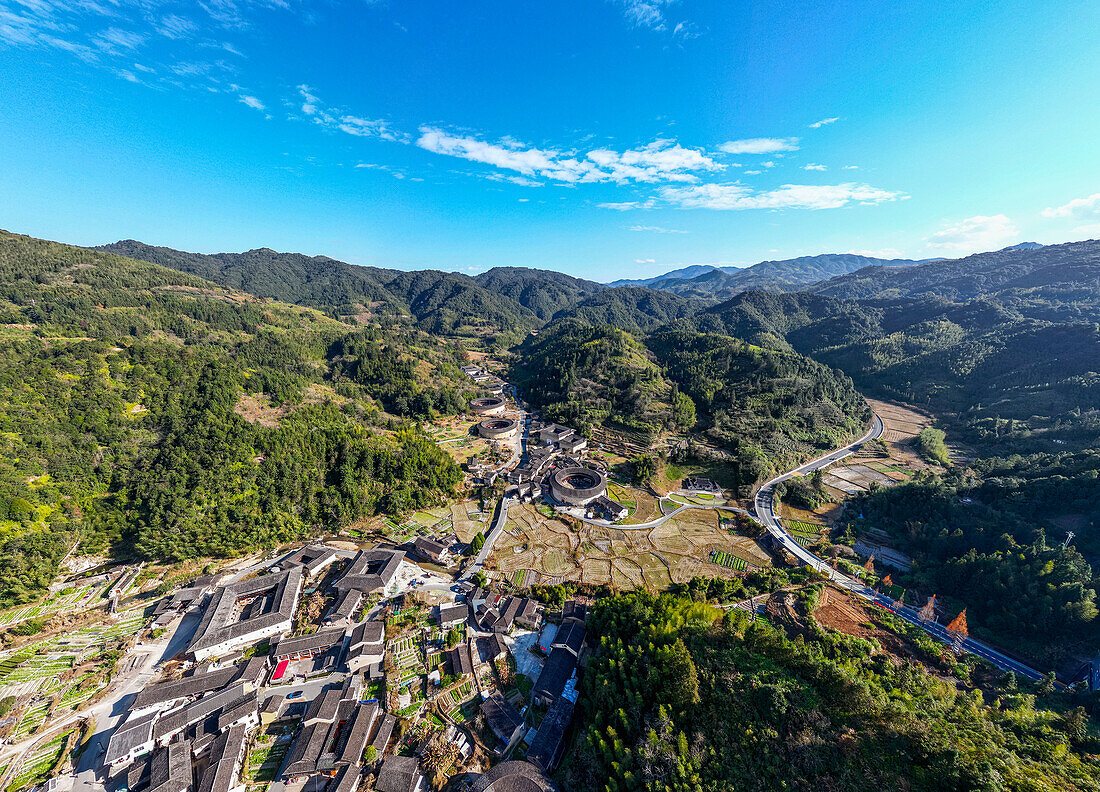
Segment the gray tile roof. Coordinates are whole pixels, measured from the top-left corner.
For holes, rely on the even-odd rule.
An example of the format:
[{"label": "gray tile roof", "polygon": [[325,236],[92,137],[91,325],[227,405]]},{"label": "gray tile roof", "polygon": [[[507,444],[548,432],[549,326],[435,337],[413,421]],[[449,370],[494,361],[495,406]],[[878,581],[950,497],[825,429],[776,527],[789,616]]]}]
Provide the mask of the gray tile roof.
[{"label": "gray tile roof", "polygon": [[329,723],[321,722],[306,726],[300,731],[291,748],[286,761],[285,775],[290,776],[314,773],[317,768],[317,763],[328,743]]},{"label": "gray tile roof", "polygon": [[377,718],[379,710],[378,704],[374,702],[356,705],[352,719],[345,729],[338,761],[360,765],[374,722]]},{"label": "gray tile roof", "polygon": [[344,635],[344,628],[337,627],[320,630],[314,633],[296,637],[286,638],[278,642],[272,652],[273,656],[277,658],[289,655],[310,652],[319,652],[330,648],[343,641]]},{"label": "gray tile roof", "polygon": [[527,760],[548,773],[556,764],[564,747],[563,740],[574,711],[574,704],[567,697],[559,696],[544,717],[526,755]]},{"label": "gray tile roof", "polygon": [[169,744],[166,748],[161,749],[154,755],[150,765],[150,781],[149,792],[187,792],[192,786],[191,744],[187,739]]},{"label": "gray tile roof", "polygon": [[130,709],[139,709],[174,700],[194,697],[223,687],[233,680],[241,669],[234,667],[230,667],[215,671],[148,686],[139,691]]},{"label": "gray tile roof", "polygon": [[454,622],[461,622],[465,621],[468,615],[468,606],[465,604],[454,604],[452,605],[439,607],[438,615],[439,623],[442,625]]},{"label": "gray tile roof", "polygon": [[302,722],[307,723],[318,720],[327,722],[331,722],[334,718],[343,695],[339,688],[324,690],[314,698]]},{"label": "gray tile roof", "polygon": [[413,792],[420,780],[419,763],[415,757],[391,756],[385,759],[375,783],[375,789],[379,792]]},{"label": "gray tile roof", "polygon": [[362,779],[359,767],[356,765],[345,765],[339,772],[334,781],[330,786],[331,792],[356,792]]},{"label": "gray tile roof", "polygon": [[555,648],[560,646],[566,648],[578,657],[583,646],[586,631],[585,627],[582,623],[575,620],[570,620],[563,623],[560,627],[552,644]]},{"label": "gray tile roof", "polygon": [[488,725],[500,740],[505,743],[510,743],[516,731],[523,723],[523,718],[515,708],[503,698],[499,692],[494,691],[481,705],[481,711],[485,718]]},{"label": "gray tile roof", "polygon": [[405,555],[403,551],[376,549],[359,551],[349,567],[335,584],[337,590],[355,589],[368,594],[385,588],[396,574]]},{"label": "gray tile roof", "polygon": [[[284,572],[242,581],[216,590],[197,629],[189,648],[190,652],[214,647],[266,628],[273,628],[293,617],[303,576],[302,567],[294,566]],[[250,597],[256,598],[242,613],[240,619],[235,616],[237,602]],[[255,607],[261,601],[266,606],[257,613]],[[261,599],[260,594],[267,595]]]},{"label": "gray tile roof", "polygon": [[385,626],[384,622],[375,620],[360,622],[351,630],[350,647],[353,648],[364,644],[373,645],[382,643],[385,633]]},{"label": "gray tile roof", "polygon": [[112,764],[143,744],[149,742],[153,738],[154,723],[157,713],[153,712],[120,724],[112,735],[104,760],[105,764]]},{"label": "gray tile roof", "polygon": [[379,756],[384,754],[389,742],[396,723],[396,718],[391,714],[388,713],[383,716],[376,733],[370,744],[376,749]]},{"label": "gray tile roof", "polygon": [[[244,683],[238,683],[229,688],[206,696],[190,704],[162,716],[156,723],[154,730],[154,737],[159,740],[178,733],[191,726],[221,711],[230,704],[234,705],[245,697]],[[252,702],[255,707],[255,694],[252,694]]]},{"label": "gray tile roof", "polygon": [[566,685],[576,668],[577,658],[567,650],[556,646],[551,652],[533,689],[533,694],[536,699],[546,699],[555,700],[560,697]]},{"label": "gray tile roof", "polygon": [[526,761],[517,760],[503,762],[494,766],[489,772],[477,778],[470,792],[554,792],[555,785],[535,767]]},{"label": "gray tile roof", "polygon": [[210,746],[209,764],[200,781],[197,792],[228,792],[234,785],[239,770],[241,757],[247,738],[247,730],[242,726],[236,726],[222,733]]}]

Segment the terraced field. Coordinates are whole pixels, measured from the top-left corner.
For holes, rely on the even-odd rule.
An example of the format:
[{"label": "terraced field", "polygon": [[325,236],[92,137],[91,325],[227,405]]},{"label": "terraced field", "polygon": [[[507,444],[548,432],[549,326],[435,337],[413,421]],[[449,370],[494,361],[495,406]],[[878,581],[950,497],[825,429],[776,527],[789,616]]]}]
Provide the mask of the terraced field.
[{"label": "terraced field", "polygon": [[[519,504],[510,509],[508,530],[499,538],[487,566],[513,582],[520,579],[529,585],[536,574],[538,583],[573,581],[624,589],[642,586],[661,591],[673,582],[683,582],[698,574],[734,576],[770,563],[770,556],[751,538],[738,534],[721,524],[718,510],[706,509],[685,511],[655,529],[631,530],[583,524],[573,527],[557,519],[548,519],[537,507]],[[715,550],[738,559],[727,564],[710,564]]]},{"label": "terraced field", "polygon": [[36,749],[26,758],[24,763],[12,780],[7,788],[11,792],[27,787],[42,780],[47,773],[62,759],[62,754],[67,740],[72,730],[56,737]]}]

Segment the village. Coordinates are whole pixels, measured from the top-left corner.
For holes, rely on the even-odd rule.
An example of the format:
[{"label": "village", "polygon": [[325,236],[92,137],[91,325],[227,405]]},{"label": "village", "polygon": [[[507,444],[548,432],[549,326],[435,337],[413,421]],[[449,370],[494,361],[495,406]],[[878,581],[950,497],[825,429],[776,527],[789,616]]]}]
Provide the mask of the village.
[{"label": "village", "polygon": [[[93,578],[47,602],[70,609],[105,598],[108,622],[122,624],[119,663],[62,692],[70,700],[70,731],[52,729],[43,708],[39,722],[28,722],[34,703],[19,711],[14,738],[48,735],[0,767],[9,789],[27,788],[43,777],[51,791],[107,792],[414,792],[421,789],[548,789],[566,744],[587,653],[586,622],[589,602],[584,596],[560,597],[553,607],[526,594],[536,585],[590,593],[601,587],[663,589],[699,576],[735,578],[772,565],[778,552],[767,536],[713,480],[701,475],[685,475],[669,493],[633,486],[613,470],[616,450],[605,435],[593,442],[568,426],[539,420],[506,381],[473,364],[463,372],[488,393],[469,402],[473,423],[437,430],[467,471],[467,491],[480,497],[402,517],[387,517],[368,530],[350,529],[339,537],[254,557],[178,581],[164,596],[151,598],[141,565]],[[794,515],[810,522],[786,521],[800,542],[818,541],[816,515]],[[27,702],[59,700],[48,683],[21,689]],[[69,754],[77,754],[68,773],[56,774]],[[14,669],[26,672],[27,656]]]}]

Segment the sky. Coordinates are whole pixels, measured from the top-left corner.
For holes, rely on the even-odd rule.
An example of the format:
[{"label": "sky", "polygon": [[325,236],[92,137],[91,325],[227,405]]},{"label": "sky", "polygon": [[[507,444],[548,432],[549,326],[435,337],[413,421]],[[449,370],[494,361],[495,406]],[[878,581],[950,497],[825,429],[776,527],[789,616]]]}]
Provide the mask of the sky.
[{"label": "sky", "polygon": [[646,277],[693,264],[732,266],[819,253],[856,252],[888,258],[955,257],[1025,241],[1050,243],[1100,237],[1100,8],[1097,2],[740,2],[736,0],[582,0],[521,3],[492,0],[69,0],[0,0],[0,228],[84,246],[127,239],[206,253],[268,247],[384,267],[480,272],[494,266],[537,266],[599,281]]}]

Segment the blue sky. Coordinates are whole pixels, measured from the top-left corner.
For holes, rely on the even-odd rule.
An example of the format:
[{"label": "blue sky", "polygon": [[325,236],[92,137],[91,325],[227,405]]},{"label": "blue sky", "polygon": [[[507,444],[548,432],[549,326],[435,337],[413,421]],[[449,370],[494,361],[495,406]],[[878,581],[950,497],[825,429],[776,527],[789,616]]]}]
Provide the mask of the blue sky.
[{"label": "blue sky", "polygon": [[269,247],[331,256],[360,264],[476,272],[498,265],[546,267],[597,280],[647,276],[695,263],[738,265],[808,254],[854,251],[894,257],[954,256],[1028,240],[1051,242],[1100,237],[1100,3],[1029,3],[949,2],[746,3],[729,0],[576,0],[569,2],[297,0],[0,0],[0,227],[80,245],[127,238],[203,252]]}]

